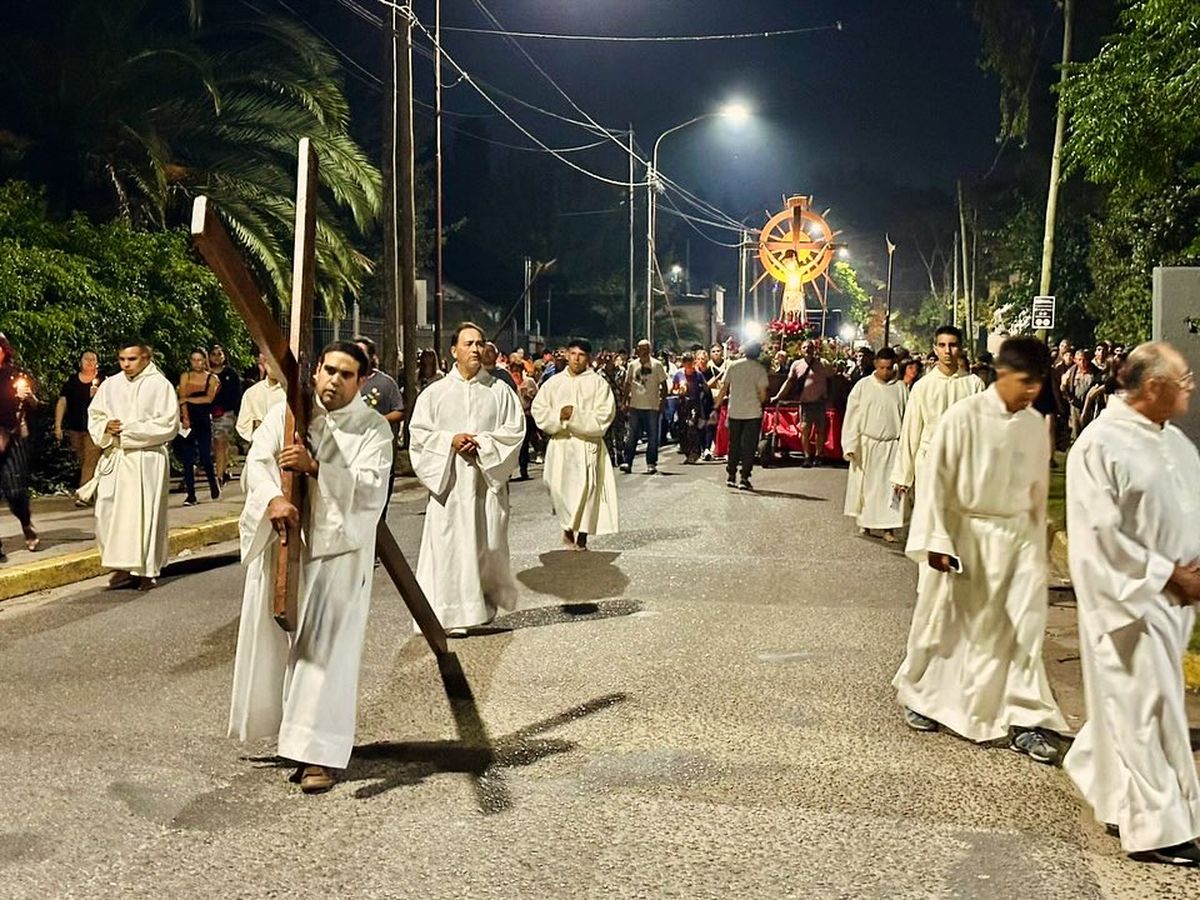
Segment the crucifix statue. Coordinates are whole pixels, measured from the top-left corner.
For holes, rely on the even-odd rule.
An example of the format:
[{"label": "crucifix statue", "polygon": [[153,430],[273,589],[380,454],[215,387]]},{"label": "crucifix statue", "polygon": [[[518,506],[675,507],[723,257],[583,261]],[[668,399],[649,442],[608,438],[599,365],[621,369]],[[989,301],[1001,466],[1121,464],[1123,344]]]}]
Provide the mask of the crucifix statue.
[{"label": "crucifix statue", "polygon": [[[274,319],[251,274],[207,198],[201,195],[194,201],[191,228],[193,240],[205,262],[212,269],[264,355],[273,374],[286,389],[285,439],[293,443],[306,440],[312,404],[311,344],[315,271],[314,255],[318,174],[317,156],[308,138],[300,139],[293,272],[289,331],[286,337]],[[446,635],[386,523],[381,521],[376,533],[376,553],[439,662],[454,656],[447,651]],[[279,552],[272,609],[276,622],[289,633],[297,628],[301,538],[299,526],[289,526],[283,542],[287,552]],[[301,511],[299,522],[306,522],[305,478],[283,471],[282,482],[284,496]]]}]

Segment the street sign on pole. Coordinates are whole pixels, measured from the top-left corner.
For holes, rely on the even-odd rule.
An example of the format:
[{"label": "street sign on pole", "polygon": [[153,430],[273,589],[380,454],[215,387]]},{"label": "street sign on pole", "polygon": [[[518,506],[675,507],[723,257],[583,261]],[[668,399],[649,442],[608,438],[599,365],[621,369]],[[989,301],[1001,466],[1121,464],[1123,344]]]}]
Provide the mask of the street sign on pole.
[{"label": "street sign on pole", "polygon": [[1054,296],[1037,296],[1033,298],[1032,313],[1032,327],[1036,330],[1052,330],[1055,326],[1055,310],[1056,304]]}]

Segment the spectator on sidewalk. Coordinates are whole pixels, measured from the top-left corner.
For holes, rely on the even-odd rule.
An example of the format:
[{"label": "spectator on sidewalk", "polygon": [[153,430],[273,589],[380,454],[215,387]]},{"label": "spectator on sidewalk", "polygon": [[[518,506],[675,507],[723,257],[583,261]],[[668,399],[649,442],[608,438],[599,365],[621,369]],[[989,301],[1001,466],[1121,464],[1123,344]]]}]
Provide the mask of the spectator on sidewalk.
[{"label": "spectator on sidewalk", "polygon": [[[735,360],[728,365],[715,402],[717,407],[728,398],[729,449],[727,459],[727,486],[752,491],[751,477],[754,458],[762,428],[763,406],[766,401],[768,389],[768,374],[758,358],[762,351],[761,344],[751,340],[744,345],[741,359]],[[734,480],[740,474],[740,482]]]},{"label": "spectator on sidewalk", "polygon": [[[96,464],[100,456],[100,451],[91,438],[87,430],[88,406],[95,395],[102,379],[98,371],[98,357],[93,351],[86,351],[81,356],[78,372],[67,379],[62,388],[55,409],[54,431],[56,440],[60,442],[66,438],[80,466],[79,488],[90,481],[94,474]],[[88,505],[76,498],[75,505],[81,507]]]},{"label": "spectator on sidewalk", "polygon": [[153,588],[168,555],[167,509],[169,469],[167,446],[179,430],[179,399],[152,359],[148,345],[138,339],[122,343],[117,356],[123,374],[104,380],[89,408],[89,433],[104,453],[91,484],[95,493],[96,533],[103,567],[115,570],[109,584],[111,588],[137,586],[141,591]]},{"label": "spectator on sidewalk", "polygon": [[[39,549],[40,541],[32,522],[29,492],[29,464],[27,442],[30,434],[28,415],[39,407],[34,380],[29,373],[18,366],[13,347],[4,334],[0,333],[0,493],[21,525],[26,547],[31,552]],[[7,559],[0,546],[0,564]]]},{"label": "spectator on sidewalk", "polygon": [[1077,350],[1074,356],[1074,366],[1066,372],[1061,382],[1062,393],[1069,407],[1069,416],[1070,438],[1072,443],[1078,439],[1083,427],[1083,411],[1088,394],[1094,385],[1103,382],[1104,378],[1092,364],[1084,350]]},{"label": "spectator on sidewalk", "polygon": [[235,371],[227,365],[226,352],[221,345],[215,343],[209,351],[209,370],[218,381],[219,388],[211,406],[213,452],[215,456],[215,466],[218,483],[223,485],[227,482],[231,448],[235,444],[236,421],[241,399],[241,380]]},{"label": "spectator on sidewalk", "polygon": [[482,368],[490,375],[508,386],[513,390],[517,391],[517,385],[512,375],[508,370],[507,366],[498,366],[499,351],[495,343],[488,341],[484,345],[482,357]]},{"label": "spectator on sidewalk", "polygon": [[190,370],[181,375],[177,391],[180,403],[180,426],[176,447],[182,463],[185,494],[184,506],[195,506],[198,502],[195,490],[195,470],[197,462],[204,468],[213,501],[220,499],[221,489],[214,470],[211,408],[220,388],[219,380],[206,369],[210,355],[203,348],[197,348],[189,355]]},{"label": "spectator on sidewalk", "polygon": [[[362,350],[368,361],[368,365],[359,392],[366,404],[386,419],[392,434],[393,448],[405,415],[405,408],[402,391],[396,381],[378,367],[378,358],[374,341],[368,337],[359,335],[352,341]],[[394,465],[388,476],[387,495],[381,521],[385,521],[387,509],[394,489],[395,472]]]},{"label": "spectator on sidewalk", "polygon": [[1149,343],[1132,350],[1122,373],[1124,395],[1113,395],[1099,418],[1086,429],[1067,457],[1066,489],[1070,571],[1078,603],[1078,625],[1087,719],[1067,755],[1063,766],[1101,823],[1117,827],[1122,849],[1139,861],[1200,866],[1200,782],[1190,740],[1182,662],[1192,635],[1200,589],[1200,531],[1197,527],[1200,452],[1171,420],[1186,414],[1196,382],[1183,357],[1167,343]]},{"label": "spectator on sidewalk", "polygon": [[651,475],[657,472],[659,436],[659,418],[664,407],[667,394],[667,374],[661,362],[652,356],[650,341],[642,340],[636,345],[636,357],[627,368],[623,401],[628,410],[627,434],[621,471],[628,474],[632,471],[633,460],[640,437],[646,435],[646,472]]},{"label": "spectator on sidewalk", "polygon": [[699,461],[702,450],[702,430],[707,420],[708,407],[711,403],[705,379],[697,369],[695,355],[691,352],[684,352],[680,359],[682,366],[673,378],[672,392],[679,400],[676,429],[679,437],[679,452],[685,456],[684,464],[694,464]]},{"label": "spectator on sidewalk", "polygon": [[517,392],[521,402],[525,420],[525,436],[519,454],[520,481],[529,480],[529,466],[532,458],[536,455],[538,446],[538,431],[531,414],[532,403],[538,391],[537,375],[526,370],[524,363],[519,359],[513,358],[509,364],[510,372],[518,385]]}]

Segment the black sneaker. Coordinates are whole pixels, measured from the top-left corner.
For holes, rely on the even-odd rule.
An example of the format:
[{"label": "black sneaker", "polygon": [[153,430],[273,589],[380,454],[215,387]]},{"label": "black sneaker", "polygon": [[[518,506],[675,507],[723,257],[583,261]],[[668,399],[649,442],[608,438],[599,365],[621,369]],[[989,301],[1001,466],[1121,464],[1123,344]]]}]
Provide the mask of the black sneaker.
[{"label": "black sneaker", "polygon": [[737,483],[735,477],[731,475],[727,477],[726,483],[727,487],[737,489]]},{"label": "black sneaker", "polygon": [[752,492],[754,489],[749,478],[742,478],[738,485],[738,489],[743,491]]},{"label": "black sneaker", "polygon": [[198,505],[198,499],[195,497],[189,497],[184,500],[182,506],[189,507]]},{"label": "black sneaker", "polygon": [[1200,866],[1200,846],[1194,841],[1189,841],[1177,845],[1145,851],[1134,852],[1129,854],[1130,858],[1136,861],[1188,867],[1195,867]]}]

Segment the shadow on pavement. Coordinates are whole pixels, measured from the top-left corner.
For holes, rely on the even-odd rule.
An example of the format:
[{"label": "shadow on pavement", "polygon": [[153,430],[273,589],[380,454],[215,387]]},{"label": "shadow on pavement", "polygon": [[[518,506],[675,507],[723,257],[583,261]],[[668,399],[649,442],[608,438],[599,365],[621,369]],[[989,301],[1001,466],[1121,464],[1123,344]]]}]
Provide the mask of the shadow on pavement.
[{"label": "shadow on pavement", "polygon": [[547,757],[569,752],[578,746],[572,741],[535,736],[604,710],[628,699],[628,694],[617,693],[600,696],[492,741],[480,719],[473,695],[454,654],[448,654],[438,662],[459,733],[458,741],[378,742],[357,747],[342,780],[346,782],[369,782],[356,790],[354,796],[359,799],[369,799],[396,788],[418,784],[427,777],[441,773],[459,773],[469,775],[474,783],[480,811],[485,814],[502,813],[512,807],[512,798],[504,779],[504,769],[531,765]]},{"label": "shadow on pavement", "polygon": [[236,552],[206,556],[188,557],[168,563],[164,568],[160,577],[160,582],[169,579],[190,575],[199,574],[230,565],[237,565],[240,561],[240,555]]},{"label": "shadow on pavement", "polygon": [[642,605],[639,601],[623,599],[570,603],[520,610],[498,618],[488,625],[474,626],[466,630],[466,636],[482,636],[507,633],[520,629],[550,626],[574,622],[591,621],[627,616],[641,611]]},{"label": "shadow on pavement", "polygon": [[527,569],[517,574],[517,578],[528,588],[538,593],[554,596],[567,601],[599,600],[622,594],[630,579],[613,563],[620,554],[616,552],[595,550],[580,552],[563,549],[540,554],[540,567]]},{"label": "shadow on pavement", "polygon": [[828,498],[798,493],[756,488],[753,492],[737,492],[743,494],[755,495],[765,497],[807,501],[812,502],[827,502]]}]

